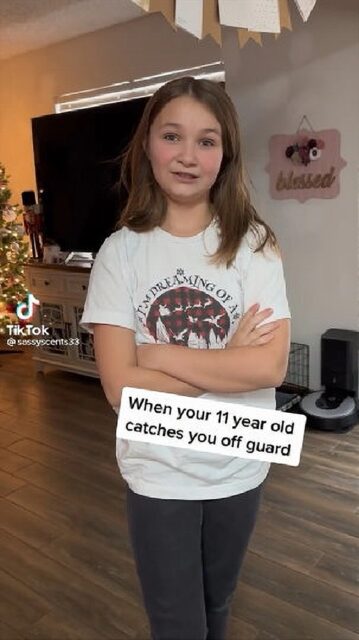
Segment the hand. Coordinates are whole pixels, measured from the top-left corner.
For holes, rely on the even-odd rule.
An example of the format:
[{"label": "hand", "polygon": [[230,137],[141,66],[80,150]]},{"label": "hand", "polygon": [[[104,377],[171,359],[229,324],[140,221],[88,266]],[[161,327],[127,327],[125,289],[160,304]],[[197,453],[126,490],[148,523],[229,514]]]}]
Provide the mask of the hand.
[{"label": "hand", "polygon": [[244,346],[257,346],[266,344],[273,339],[275,331],[279,325],[279,321],[275,322],[266,323],[260,326],[257,326],[272,314],[273,310],[268,308],[258,312],[259,305],[255,304],[247,310],[241,319],[235,333],[227,344],[227,348],[230,348]]}]

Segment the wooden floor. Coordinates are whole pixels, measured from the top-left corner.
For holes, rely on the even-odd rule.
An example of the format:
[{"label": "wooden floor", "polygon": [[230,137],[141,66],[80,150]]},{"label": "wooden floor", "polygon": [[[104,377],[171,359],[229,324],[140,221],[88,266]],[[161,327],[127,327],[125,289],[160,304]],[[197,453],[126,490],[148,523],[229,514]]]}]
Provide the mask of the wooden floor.
[{"label": "wooden floor", "polygon": [[[124,484],[117,469],[114,453],[115,415],[107,405],[98,380],[52,370],[43,375],[35,374],[29,354],[0,354],[0,640],[118,640],[127,639],[148,640],[149,634],[129,545],[125,515]],[[345,435],[306,433],[301,465],[296,468],[273,464],[255,532],[251,542],[234,602],[228,640],[359,640],[358,566],[359,562],[358,519],[358,475],[359,431],[357,427]]]}]

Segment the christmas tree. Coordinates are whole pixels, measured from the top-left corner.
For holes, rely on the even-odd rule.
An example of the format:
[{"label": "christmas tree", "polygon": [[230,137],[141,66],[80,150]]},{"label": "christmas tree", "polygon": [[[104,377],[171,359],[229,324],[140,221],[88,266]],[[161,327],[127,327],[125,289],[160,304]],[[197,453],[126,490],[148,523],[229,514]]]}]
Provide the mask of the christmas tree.
[{"label": "christmas tree", "polygon": [[8,186],[9,176],[6,175],[5,167],[0,162],[0,335],[6,333],[6,325],[19,323],[16,313],[17,303],[25,301],[28,292],[25,285],[24,264],[28,258],[28,247],[23,239],[24,229],[19,217],[22,212],[19,205],[10,205],[11,192]]}]

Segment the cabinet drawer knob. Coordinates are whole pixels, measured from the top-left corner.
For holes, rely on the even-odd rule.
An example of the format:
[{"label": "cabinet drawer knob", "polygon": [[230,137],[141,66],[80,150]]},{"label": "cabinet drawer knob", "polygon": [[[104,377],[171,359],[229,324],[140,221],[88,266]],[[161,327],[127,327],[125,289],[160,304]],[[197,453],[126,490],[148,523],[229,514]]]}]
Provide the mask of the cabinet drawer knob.
[{"label": "cabinet drawer knob", "polygon": [[49,285],[51,283],[49,281],[45,280],[44,283],[45,285]]},{"label": "cabinet drawer knob", "polygon": [[87,286],[83,284],[82,287],[83,290],[86,290],[87,288]]}]

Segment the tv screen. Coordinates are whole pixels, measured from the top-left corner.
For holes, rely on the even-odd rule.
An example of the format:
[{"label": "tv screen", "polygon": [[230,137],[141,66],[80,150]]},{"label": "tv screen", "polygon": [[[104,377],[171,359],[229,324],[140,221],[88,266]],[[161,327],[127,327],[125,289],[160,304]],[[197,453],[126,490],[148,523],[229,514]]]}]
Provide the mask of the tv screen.
[{"label": "tv screen", "polygon": [[37,190],[41,196],[44,214],[44,239],[57,242],[63,251],[97,252],[106,237],[114,230],[114,226],[126,202],[127,194],[124,188],[119,189],[117,184],[120,170],[119,156],[134,133],[148,98],[141,98],[133,100],[103,106],[32,118],[32,130]]}]

